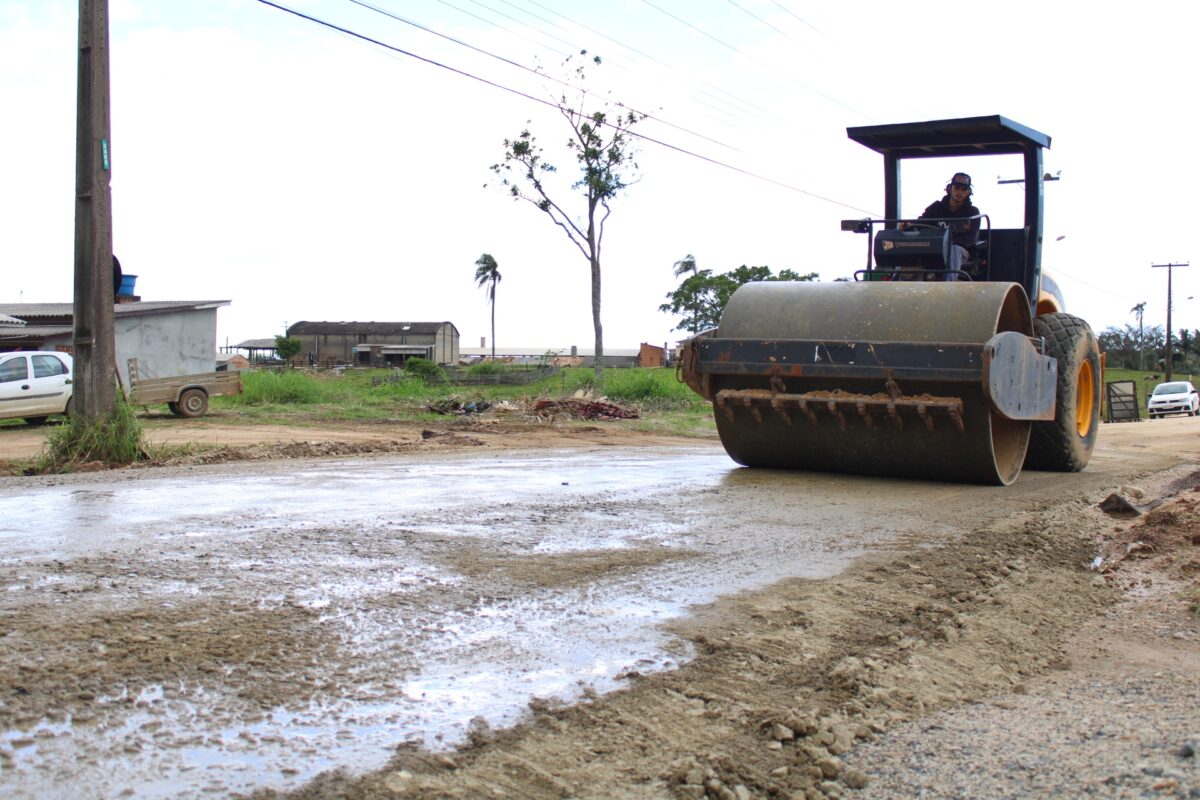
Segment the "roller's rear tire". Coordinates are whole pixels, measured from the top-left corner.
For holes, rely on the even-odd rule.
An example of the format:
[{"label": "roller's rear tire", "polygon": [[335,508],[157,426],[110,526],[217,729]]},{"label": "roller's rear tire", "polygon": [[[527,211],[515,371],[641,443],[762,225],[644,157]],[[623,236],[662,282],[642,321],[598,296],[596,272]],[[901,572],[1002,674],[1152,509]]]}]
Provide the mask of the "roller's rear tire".
[{"label": "roller's rear tire", "polygon": [[1093,332],[1084,320],[1066,313],[1053,313],[1034,318],[1034,335],[1045,338],[1048,355],[1058,359],[1055,420],[1033,423],[1030,442],[1024,466],[1028,469],[1065,472],[1077,472],[1085,468],[1093,451],[1099,427],[1101,380],[1099,348]]}]

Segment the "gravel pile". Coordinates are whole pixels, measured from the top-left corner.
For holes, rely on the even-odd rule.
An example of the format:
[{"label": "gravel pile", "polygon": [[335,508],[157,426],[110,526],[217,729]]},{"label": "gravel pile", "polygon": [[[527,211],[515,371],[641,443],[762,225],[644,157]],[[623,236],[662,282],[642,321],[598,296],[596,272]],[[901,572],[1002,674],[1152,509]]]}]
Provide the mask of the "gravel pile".
[{"label": "gravel pile", "polygon": [[1120,555],[1097,561],[1106,564],[1096,578],[1122,590],[1125,600],[1079,630],[1068,644],[1064,660],[1045,675],[998,694],[890,728],[883,737],[857,747],[844,757],[847,767],[861,770],[869,779],[864,791],[852,793],[856,800],[896,798],[1200,798],[1200,548],[1200,502],[1194,490],[1100,541],[1100,552]]},{"label": "gravel pile", "polygon": [[1200,686],[1193,675],[1164,672],[1118,680],[1097,676],[1080,680],[1069,674],[1047,679],[1035,694],[999,696],[988,703],[946,711],[920,721],[895,728],[880,740],[859,746],[845,761],[867,773],[869,784],[856,798],[1097,798],[1200,797]]}]

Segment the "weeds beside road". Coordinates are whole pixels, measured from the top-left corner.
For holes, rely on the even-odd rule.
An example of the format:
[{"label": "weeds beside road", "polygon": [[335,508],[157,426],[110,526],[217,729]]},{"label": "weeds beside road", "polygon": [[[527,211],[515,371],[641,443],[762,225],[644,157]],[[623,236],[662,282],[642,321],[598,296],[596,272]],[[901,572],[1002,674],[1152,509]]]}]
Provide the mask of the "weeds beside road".
[{"label": "weeds beside road", "polygon": [[[75,443],[81,438],[72,426],[55,425],[43,431],[16,420],[0,423],[9,446],[0,455],[7,462],[0,471],[10,474],[72,471],[85,463],[127,464],[129,452],[138,453],[137,461],[172,462],[222,446],[237,445],[244,437],[213,436],[213,428],[279,429],[280,436],[257,434],[257,441],[298,441],[296,429],[372,428],[378,440],[386,429],[394,440],[403,440],[426,429],[442,432],[487,424],[490,430],[510,432],[551,421],[559,428],[594,424],[573,414],[569,401],[580,395],[593,396],[592,370],[567,367],[529,383],[460,386],[444,381],[438,373],[422,379],[383,369],[354,369],[338,373],[295,370],[255,370],[244,373],[245,390],[241,395],[213,398],[207,417],[191,420],[178,419],[163,406],[127,409],[132,425],[120,426],[125,435],[112,448],[117,457],[106,459],[91,448],[80,449]],[[605,396],[609,402],[636,414],[636,419],[622,420],[621,432],[656,435],[713,437],[711,407],[676,380],[672,369],[628,368],[608,371]]]}]

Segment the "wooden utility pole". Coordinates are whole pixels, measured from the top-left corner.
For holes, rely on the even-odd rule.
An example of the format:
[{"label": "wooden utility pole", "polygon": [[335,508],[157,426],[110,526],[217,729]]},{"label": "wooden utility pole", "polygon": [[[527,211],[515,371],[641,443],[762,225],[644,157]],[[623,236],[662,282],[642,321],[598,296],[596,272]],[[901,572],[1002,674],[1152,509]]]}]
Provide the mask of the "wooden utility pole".
[{"label": "wooden utility pole", "polygon": [[1168,268],[1168,274],[1167,313],[1166,322],[1165,360],[1165,381],[1170,382],[1172,378],[1173,357],[1172,336],[1172,280],[1173,268],[1190,266],[1188,261],[1183,263],[1151,264],[1152,268]]},{"label": "wooden utility pole", "polygon": [[108,32],[108,0],[79,0],[79,14],[74,292],[74,412],[89,420],[112,415],[116,405],[113,264],[112,242],[110,110]]}]

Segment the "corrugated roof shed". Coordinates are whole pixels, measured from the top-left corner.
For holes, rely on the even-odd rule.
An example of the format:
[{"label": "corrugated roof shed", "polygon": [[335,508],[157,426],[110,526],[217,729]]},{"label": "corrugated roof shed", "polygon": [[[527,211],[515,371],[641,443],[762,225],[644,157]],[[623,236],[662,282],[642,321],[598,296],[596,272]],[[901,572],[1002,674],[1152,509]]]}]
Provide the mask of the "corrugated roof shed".
[{"label": "corrugated roof shed", "polygon": [[[0,303],[0,315],[5,315],[32,322],[44,322],[51,320],[56,322],[69,321],[73,318],[74,303]],[[205,301],[148,301],[114,304],[114,316],[134,316],[168,312],[180,309],[196,309],[215,308],[230,305],[230,300],[207,300]]]},{"label": "corrugated roof shed", "polygon": [[451,322],[372,322],[349,321],[299,321],[288,327],[288,335],[347,334],[392,335],[405,333],[420,335],[434,335],[446,325],[457,331]]}]

